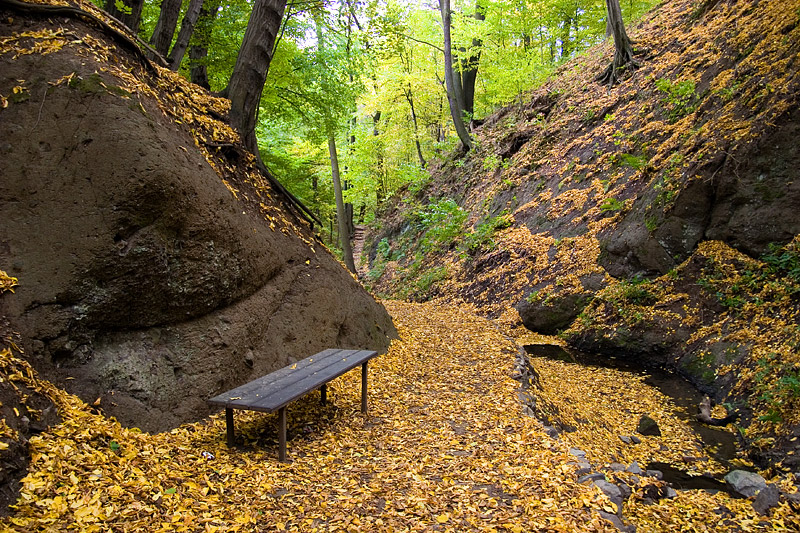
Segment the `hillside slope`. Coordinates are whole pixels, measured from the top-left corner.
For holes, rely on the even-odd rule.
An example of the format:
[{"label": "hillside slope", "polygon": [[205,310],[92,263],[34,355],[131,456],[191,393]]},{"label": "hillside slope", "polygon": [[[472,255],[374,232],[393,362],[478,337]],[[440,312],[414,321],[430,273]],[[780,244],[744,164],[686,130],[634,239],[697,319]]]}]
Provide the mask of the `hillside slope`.
[{"label": "hillside slope", "polygon": [[516,105],[500,110],[475,132],[478,149],[433,168],[430,182],[414,184],[394,198],[368,236],[371,284],[378,293],[400,297],[471,303],[487,315],[543,333],[561,332],[572,345],[588,351],[636,357],[644,363],[675,367],[719,401],[737,406],[743,435],[758,459],[796,465],[800,454],[800,371],[798,313],[800,306],[800,255],[796,236],[800,233],[800,154],[795,150],[800,116],[800,1],[677,1],[662,4],[633,29],[640,67],[612,89],[592,82],[609,60],[612,45],[600,47],[562,66],[552,80]]}]

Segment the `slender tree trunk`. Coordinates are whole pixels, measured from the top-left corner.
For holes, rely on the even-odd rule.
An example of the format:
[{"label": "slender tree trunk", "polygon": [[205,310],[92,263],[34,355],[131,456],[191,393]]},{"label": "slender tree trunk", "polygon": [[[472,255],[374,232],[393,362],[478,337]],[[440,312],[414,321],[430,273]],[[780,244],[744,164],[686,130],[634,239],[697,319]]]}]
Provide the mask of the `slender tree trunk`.
[{"label": "slender tree trunk", "polygon": [[356,270],[346,220],[340,175],[338,158],[335,141],[335,136],[333,128],[328,126],[328,143],[337,213],[338,232],[343,256],[343,260],[348,269],[355,274]]},{"label": "slender tree trunk", "polygon": [[169,54],[168,60],[171,70],[176,71],[179,69],[202,9],[205,0],[191,0],[181,23],[181,27],[176,41]]},{"label": "slender tree trunk", "polygon": [[616,84],[619,80],[621,74],[628,66],[632,69],[638,68],[638,64],[634,58],[634,53],[631,41],[627,34],[625,29],[620,7],[619,0],[606,0],[607,13],[608,19],[607,27],[611,27],[611,32],[614,36],[615,48],[615,54],[612,63],[595,80],[610,86]]},{"label": "slender tree trunk", "polygon": [[274,50],[274,43],[279,30],[286,5],[286,0],[256,0],[244,36],[228,87],[228,95],[231,102],[230,123],[239,133],[245,146],[259,159],[257,140],[255,134],[256,114]]},{"label": "slender tree trunk", "polygon": [[565,15],[562,23],[561,42],[561,59],[564,60],[568,58],[571,54],[572,50],[571,33],[570,35],[572,24],[572,17],[568,15]]},{"label": "slender tree trunk", "polygon": [[162,0],[160,14],[151,38],[150,43],[156,51],[164,57],[168,55],[169,50],[176,28],[181,8],[181,0]]},{"label": "slender tree trunk", "polygon": [[134,34],[138,34],[144,0],[121,0],[121,4],[125,7],[124,11],[117,8],[117,0],[105,0],[104,7],[108,13],[128,27]]},{"label": "slender tree trunk", "polygon": [[410,87],[404,88],[404,94],[409,104],[411,113],[412,121],[414,129],[414,137],[417,154],[419,159],[421,168],[426,168],[427,162],[423,156],[420,141],[418,121],[415,109],[413,94],[411,91]]},{"label": "slender tree trunk", "polygon": [[[383,145],[377,146],[375,150],[376,154],[377,177],[376,184],[376,207],[380,208],[385,199],[386,195],[385,172],[384,167],[384,154]],[[379,125],[382,112],[378,109],[373,116],[373,135],[376,139],[380,136]]]},{"label": "slender tree trunk", "polygon": [[462,144],[464,149],[468,150],[472,148],[472,140],[467,130],[463,120],[463,109],[458,103],[464,99],[460,94],[460,82],[456,83],[454,73],[452,47],[450,31],[451,25],[451,13],[449,0],[440,0],[440,9],[442,18],[444,34],[444,59],[445,79],[451,114],[454,124],[455,129]]}]

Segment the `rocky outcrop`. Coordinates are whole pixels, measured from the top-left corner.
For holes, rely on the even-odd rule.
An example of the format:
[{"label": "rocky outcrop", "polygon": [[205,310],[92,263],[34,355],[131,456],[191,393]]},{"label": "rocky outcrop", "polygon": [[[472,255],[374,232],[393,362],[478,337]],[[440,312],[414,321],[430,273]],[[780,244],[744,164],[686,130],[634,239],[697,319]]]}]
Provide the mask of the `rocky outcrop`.
[{"label": "rocky outcrop", "polygon": [[[178,109],[184,116],[172,115],[166,99],[182,105],[176,93],[189,100],[199,91],[164,71],[156,79],[114,47],[101,32],[80,22],[72,22],[70,42],[59,41],[57,49],[1,57],[0,94],[11,95],[6,109],[0,109],[0,219],[0,265],[21,284],[0,301],[0,311],[23,338],[26,355],[43,375],[98,406],[124,423],[154,432],[207,415],[206,398],[327,347],[386,349],[394,328],[387,313],[313,236],[307,225],[285,210],[265,183],[259,183],[230,129],[208,117],[198,118],[204,108],[219,105],[211,100]],[[45,20],[25,22],[26,27],[56,31],[44,44],[58,38],[59,28]],[[3,23],[0,32],[7,36],[21,27]],[[29,47],[39,36],[11,43]]]}]

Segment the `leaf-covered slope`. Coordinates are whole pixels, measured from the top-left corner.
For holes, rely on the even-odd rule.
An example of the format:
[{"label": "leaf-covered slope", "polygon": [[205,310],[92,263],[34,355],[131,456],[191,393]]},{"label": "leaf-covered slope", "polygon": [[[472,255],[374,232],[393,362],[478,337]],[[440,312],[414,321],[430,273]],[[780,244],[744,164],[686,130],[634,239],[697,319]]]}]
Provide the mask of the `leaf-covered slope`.
[{"label": "leaf-covered slope", "polygon": [[[779,304],[753,308],[762,326],[759,336],[736,340],[720,333],[685,346],[703,325],[724,322],[737,331],[736,310],[719,304],[724,283],[704,291],[698,269],[679,267],[687,260],[722,262],[739,253],[744,263],[769,252],[769,244],[787,245],[800,231],[800,156],[796,149],[800,106],[800,1],[679,1],[664,3],[631,32],[637,43],[639,68],[612,89],[592,82],[613,53],[610,43],[564,65],[550,82],[519,103],[493,114],[476,133],[478,149],[433,169],[431,182],[414,186],[397,198],[371,233],[370,264],[375,291],[412,298],[440,297],[447,301],[468,301],[489,315],[542,332],[555,332],[572,326],[569,335],[587,349],[627,353],[680,367],[700,384],[703,373],[713,375],[704,385],[719,400],[736,400],[757,417],[770,416],[770,408],[756,396],[757,387],[774,385],[777,372],[759,386],[725,374],[759,366],[760,349],[781,354],[782,365],[794,366],[798,305],[794,279],[781,269],[753,281],[752,295],[772,281],[786,285]],[[597,302],[586,311],[597,335],[589,335],[576,317],[602,291],[626,291],[627,284],[666,274],[687,276],[682,285],[693,302],[687,309],[655,298],[634,304],[651,309],[669,307],[679,311],[668,323],[653,315],[632,335],[614,335],[625,328],[627,318],[615,315],[596,316]],[[798,420],[773,417],[773,424],[753,431],[753,441],[776,432],[789,440]],[[724,342],[736,342],[744,359],[715,358],[712,365],[702,351]],[[788,327],[770,328],[769,316],[778,312]],[[800,393],[785,397],[796,414]],[[795,253],[792,247],[771,253],[791,259]],[[640,309],[625,313],[637,320],[645,318]],[[727,397],[735,380],[738,392]],[[649,327],[650,336],[637,335]],[[683,329],[675,335],[676,320]]]},{"label": "leaf-covered slope", "polygon": [[[394,329],[387,313],[315,238],[306,223],[294,215],[257,169],[233,130],[224,123],[228,104],[166,70],[150,66],[122,44],[117,33],[77,17],[20,12],[3,5],[0,33],[0,161],[0,266],[20,281],[17,291],[0,299],[0,313],[21,337],[26,356],[41,373],[126,423],[150,430],[163,430],[209,414],[206,398],[330,346],[386,348]],[[87,3],[80,6],[102,18],[104,14]]]}]

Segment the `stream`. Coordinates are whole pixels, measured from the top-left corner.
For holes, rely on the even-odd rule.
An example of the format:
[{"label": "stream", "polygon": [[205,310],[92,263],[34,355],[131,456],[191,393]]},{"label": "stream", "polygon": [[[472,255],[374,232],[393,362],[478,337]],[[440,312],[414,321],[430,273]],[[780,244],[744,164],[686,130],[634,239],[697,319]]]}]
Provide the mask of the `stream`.
[{"label": "stream", "polygon": [[[565,349],[561,346],[549,344],[530,344],[522,346],[530,356],[547,358],[580,365],[610,368],[638,375],[646,375],[645,383],[657,389],[672,400],[677,408],[676,413],[679,418],[686,422],[702,441],[705,451],[726,467],[730,466],[730,461],[736,456],[737,448],[736,435],[722,428],[716,428],[702,424],[695,419],[699,402],[705,397],[688,381],[676,374],[659,368],[643,368],[629,361],[610,357],[602,357]],[[728,490],[725,481],[708,476],[692,476],[673,465],[662,463],[649,463],[646,468],[662,471],[664,479],[678,489]]]}]

